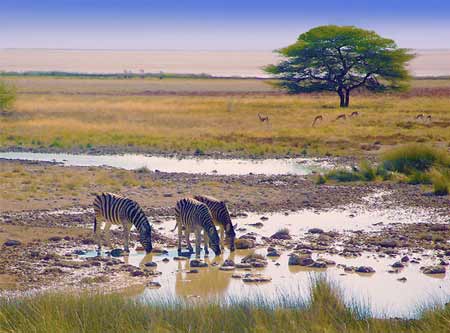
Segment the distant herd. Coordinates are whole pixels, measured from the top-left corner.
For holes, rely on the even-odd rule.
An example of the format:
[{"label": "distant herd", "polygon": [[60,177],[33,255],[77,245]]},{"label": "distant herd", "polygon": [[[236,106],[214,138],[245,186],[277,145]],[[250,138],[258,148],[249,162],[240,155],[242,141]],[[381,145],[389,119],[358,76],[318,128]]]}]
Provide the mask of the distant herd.
[{"label": "distant herd", "polygon": [[[340,114],[334,119],[335,121],[340,120],[345,120],[348,118],[358,117],[360,115],[358,111],[354,111],[349,115],[348,116],[344,113]],[[432,119],[431,115],[426,115],[422,113],[417,115],[416,114],[415,120],[423,120],[431,122],[433,120]],[[258,118],[262,123],[266,122],[269,123],[269,116],[258,113]],[[312,123],[312,127],[313,127],[317,124],[316,123],[320,121],[320,122],[324,120],[324,116],[322,115],[317,115],[314,119]]]},{"label": "distant herd", "polygon": [[[225,234],[231,252],[235,250],[235,231],[226,204],[222,201],[206,195],[199,195],[192,198],[183,198],[176,203],[175,210],[176,224],[172,232],[178,228],[178,254],[182,253],[181,245],[183,230],[189,252],[193,254],[193,248],[190,242],[190,233],[194,233],[196,238],[195,243],[195,253],[199,257],[201,249],[202,232],[203,232],[204,248],[205,254],[209,254],[208,245],[216,255],[220,255],[224,248]],[[96,196],[94,200],[94,229],[99,253],[101,249],[101,221],[106,221],[103,231],[106,235],[107,244],[110,248],[110,228],[112,224],[123,226],[124,250],[129,253],[129,241],[130,229],[134,225],[139,234],[140,242],[147,253],[152,252],[152,228],[140,205],[133,200],[111,193],[103,193]],[[220,238],[217,231],[215,226],[219,226]]]}]

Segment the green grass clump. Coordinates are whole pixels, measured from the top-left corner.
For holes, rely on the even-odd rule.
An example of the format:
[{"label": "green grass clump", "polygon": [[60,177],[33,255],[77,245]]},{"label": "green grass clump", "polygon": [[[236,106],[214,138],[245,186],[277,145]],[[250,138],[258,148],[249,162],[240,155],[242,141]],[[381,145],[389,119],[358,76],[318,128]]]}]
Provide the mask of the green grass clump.
[{"label": "green grass clump", "polygon": [[436,195],[448,195],[450,190],[450,171],[449,169],[441,170],[433,169],[430,173],[430,178],[432,183],[433,189],[433,193]]},{"label": "green grass clump", "polygon": [[387,170],[403,173],[408,175],[418,171],[423,172],[427,171],[434,166],[450,166],[450,158],[447,152],[422,144],[409,144],[392,150],[384,154],[382,158],[384,168]]},{"label": "green grass clump", "polygon": [[273,304],[261,297],[254,301],[236,301],[186,302],[174,299],[153,299],[146,304],[117,295],[85,294],[51,294],[21,299],[2,299],[0,303],[0,332],[6,332],[178,332],[325,332],[329,333],[342,332],[390,332],[405,333],[448,332],[448,325],[450,318],[450,307],[430,309],[419,315],[417,319],[408,320],[396,319],[379,319],[371,318],[368,312],[354,306],[346,306],[340,292],[324,281],[317,281],[312,288],[309,300],[282,294]]},{"label": "green grass clump", "polygon": [[332,170],[325,175],[326,180],[331,180],[339,182],[347,182],[358,181],[362,180],[362,179],[358,172],[348,170],[344,169],[335,169],[337,170]]}]

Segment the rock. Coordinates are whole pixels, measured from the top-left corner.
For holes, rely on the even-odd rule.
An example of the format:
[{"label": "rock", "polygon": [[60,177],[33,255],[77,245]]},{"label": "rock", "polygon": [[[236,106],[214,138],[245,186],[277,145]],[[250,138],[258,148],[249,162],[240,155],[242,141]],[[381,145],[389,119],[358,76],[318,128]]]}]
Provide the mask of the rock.
[{"label": "rock", "polygon": [[238,249],[248,249],[253,248],[255,247],[255,243],[253,240],[249,239],[244,239],[240,238],[240,239],[235,240],[235,248]]},{"label": "rock", "polygon": [[111,256],[116,257],[120,257],[124,255],[124,251],[121,249],[113,249],[110,253]]},{"label": "rock", "polygon": [[248,269],[252,267],[252,265],[251,264],[243,263],[236,263],[235,266],[235,268],[242,269]]},{"label": "rock", "polygon": [[252,226],[258,228],[260,228],[264,226],[265,225],[261,222],[257,222],[255,223],[250,223],[247,225]]},{"label": "rock", "polygon": [[410,261],[410,258],[406,255],[401,258],[401,262],[405,263]]},{"label": "rock", "polygon": [[423,273],[426,274],[445,274],[446,272],[446,268],[442,266],[428,266],[421,268]]},{"label": "rock", "polygon": [[76,255],[85,255],[86,253],[86,251],[82,250],[75,250],[72,252]]},{"label": "rock", "polygon": [[62,237],[58,236],[53,236],[49,238],[48,239],[48,240],[54,242],[58,242],[62,240]]},{"label": "rock", "polygon": [[397,281],[402,282],[406,282],[407,280],[407,278],[405,277],[401,277],[403,278],[398,278]]},{"label": "rock", "polygon": [[269,219],[269,218],[265,216],[263,216],[259,218],[261,219],[259,220],[266,221]]},{"label": "rock", "polygon": [[393,248],[398,246],[397,241],[392,239],[387,239],[380,241],[378,244],[379,246],[387,248]]},{"label": "rock", "polygon": [[192,274],[199,273],[199,270],[197,269],[191,269],[185,273]]},{"label": "rock", "polygon": [[189,259],[187,257],[179,256],[175,256],[173,259],[173,260],[178,261],[184,261]]},{"label": "rock", "polygon": [[317,228],[312,228],[308,230],[308,233],[315,234],[320,234],[324,233],[323,229]]},{"label": "rock", "polygon": [[230,260],[228,259],[224,261],[222,265],[223,267],[227,267],[234,266],[235,264],[233,260]]},{"label": "rock", "polygon": [[233,273],[231,277],[237,279],[241,279],[242,278],[242,274],[234,273]]},{"label": "rock", "polygon": [[355,269],[355,272],[362,273],[375,273],[375,271],[372,267],[368,266],[360,266]]},{"label": "rock", "polygon": [[160,283],[155,281],[152,281],[147,283],[147,287],[152,288],[160,288],[161,286],[161,284]]},{"label": "rock", "polygon": [[81,242],[84,245],[91,245],[95,244],[95,240],[90,238],[84,238],[86,239],[82,239]]},{"label": "rock", "polygon": [[233,266],[223,266],[219,267],[219,270],[226,271],[231,271],[235,269],[235,267]]},{"label": "rock", "polygon": [[394,263],[391,265],[391,267],[396,268],[403,268],[404,266],[404,264],[398,261]]},{"label": "rock", "polygon": [[156,263],[152,261],[145,263],[145,266],[148,267],[157,267],[157,263]]},{"label": "rock", "polygon": [[190,261],[190,267],[208,267],[208,264],[207,263],[200,260],[195,259]]},{"label": "rock", "polygon": [[441,231],[445,231],[449,230],[449,225],[447,224],[432,224],[429,229],[431,231],[436,231],[434,232]]},{"label": "rock", "polygon": [[241,279],[245,282],[253,283],[264,282],[269,282],[273,279],[270,277],[259,274],[255,274],[249,273],[251,274],[247,274]]},{"label": "rock", "polygon": [[287,240],[293,239],[292,238],[289,233],[289,230],[285,229],[278,231],[272,235],[271,234],[270,239]]},{"label": "rock", "polygon": [[327,268],[327,264],[324,262],[316,261],[311,265],[310,266],[310,267],[317,268]]},{"label": "rock", "polygon": [[20,241],[16,240],[6,240],[3,245],[6,246],[20,246],[22,243]]},{"label": "rock", "polygon": [[162,259],[163,262],[166,263],[170,261],[169,258],[166,258]]},{"label": "rock", "polygon": [[267,256],[270,257],[277,257],[281,256],[281,252],[278,251],[278,250],[271,248],[269,252],[269,249],[268,252]]},{"label": "rock", "polygon": [[130,276],[135,277],[143,276],[145,273],[143,271],[139,270],[135,270],[130,272]]},{"label": "rock", "polygon": [[163,196],[166,197],[173,197],[173,194],[171,193],[164,193]]},{"label": "rock", "polygon": [[323,262],[328,266],[332,266],[336,265],[336,262],[330,259],[320,258],[319,258],[315,261],[319,262]]},{"label": "rock", "polygon": [[161,254],[165,255],[163,254],[168,254],[168,251],[164,249],[158,248],[153,248],[152,251],[153,254]]},{"label": "rock", "polygon": [[307,256],[300,256],[296,254],[291,254],[288,261],[288,265],[311,266],[309,265],[311,265],[315,262],[314,261],[311,257]]},{"label": "rock", "polygon": [[49,274],[53,275],[60,274],[64,273],[64,272],[61,268],[55,267],[51,267],[43,270],[42,274],[46,275]]}]

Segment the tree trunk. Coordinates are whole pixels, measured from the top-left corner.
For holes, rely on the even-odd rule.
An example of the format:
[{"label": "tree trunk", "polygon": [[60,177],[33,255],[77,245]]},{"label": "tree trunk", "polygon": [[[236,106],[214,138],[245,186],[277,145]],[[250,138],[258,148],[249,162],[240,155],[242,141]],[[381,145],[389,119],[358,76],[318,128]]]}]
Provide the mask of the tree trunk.
[{"label": "tree trunk", "polygon": [[349,106],[350,98],[350,89],[346,89],[345,94],[345,107],[348,107]]},{"label": "tree trunk", "polygon": [[345,102],[345,97],[344,93],[342,89],[338,89],[337,92],[340,98],[340,107],[345,107],[346,105],[345,106],[346,100]]}]

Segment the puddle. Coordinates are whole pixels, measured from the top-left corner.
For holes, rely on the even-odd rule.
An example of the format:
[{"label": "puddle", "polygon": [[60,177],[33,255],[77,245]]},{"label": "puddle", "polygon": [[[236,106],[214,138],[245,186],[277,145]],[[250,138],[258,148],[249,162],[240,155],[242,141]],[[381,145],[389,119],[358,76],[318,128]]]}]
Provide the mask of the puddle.
[{"label": "puddle", "polygon": [[[420,272],[419,265],[433,264],[436,260],[432,257],[423,259],[421,264],[409,264],[398,273],[388,273],[391,264],[400,259],[388,258],[379,258],[367,253],[358,258],[346,258],[336,255],[325,254],[320,256],[335,261],[338,265],[330,266],[326,269],[315,269],[298,266],[288,266],[287,250],[278,258],[274,260],[269,259],[266,268],[253,268],[252,271],[272,278],[272,282],[260,283],[247,283],[232,277],[233,273],[248,273],[248,271],[237,269],[230,271],[219,270],[219,266],[211,266],[213,262],[221,263],[227,258],[239,263],[243,257],[253,252],[266,254],[265,249],[252,250],[237,250],[233,253],[226,251],[224,255],[205,259],[209,266],[204,268],[197,268],[199,273],[187,273],[191,269],[188,261],[177,261],[173,259],[177,251],[172,248],[167,255],[144,254],[132,251],[125,261],[133,265],[142,267],[147,262],[152,261],[157,263],[156,270],[162,272],[161,276],[151,279],[160,283],[161,287],[157,289],[148,288],[133,295],[144,302],[178,297],[203,301],[210,299],[232,300],[261,299],[268,302],[279,300],[279,296],[308,298],[309,288],[314,277],[323,276],[342,288],[345,301],[351,304],[359,304],[369,309],[375,317],[414,317],[417,307],[433,304],[444,304],[450,299],[450,275],[427,276]],[[372,266],[377,273],[371,274],[345,273],[339,264],[354,266]],[[408,280],[405,283],[397,280],[404,277]],[[87,256],[94,256],[96,251],[90,251]],[[163,262],[162,258],[170,258],[169,262]]]},{"label": "puddle", "polygon": [[[216,257],[212,254],[204,260],[210,265],[204,268],[197,268],[199,273],[187,273],[191,268],[188,261],[177,261],[172,258],[178,255],[176,249],[169,247],[169,253],[164,255],[151,254],[147,255],[133,251],[124,259],[130,264],[143,267],[146,262],[153,261],[157,263],[156,270],[163,273],[150,281],[160,282],[161,287],[157,289],[147,288],[143,291],[135,292],[134,296],[145,302],[177,297],[202,301],[210,299],[231,300],[261,300],[269,302],[280,301],[280,297],[300,297],[307,299],[312,279],[318,276],[324,276],[343,289],[346,302],[361,305],[375,316],[401,317],[410,318],[415,316],[418,308],[432,304],[443,304],[450,300],[450,274],[426,275],[420,271],[420,267],[435,264],[438,260],[431,252],[427,255],[410,253],[406,250],[395,257],[386,257],[382,258],[370,253],[364,253],[360,257],[349,258],[327,253],[312,255],[315,260],[318,256],[335,261],[338,265],[330,266],[326,269],[315,269],[298,266],[288,266],[288,254],[292,251],[284,250],[279,258],[268,258],[268,266],[264,268],[252,268],[252,273],[259,273],[272,278],[272,282],[260,283],[247,283],[232,277],[233,273],[249,273],[244,270],[223,271],[212,265],[216,261],[219,265],[228,258],[239,264],[243,257],[253,252],[267,255],[266,248],[260,248],[253,250],[237,250],[231,254],[227,249],[223,255]],[[431,222],[441,222],[433,212],[413,208],[409,209],[364,210],[362,205],[338,210],[319,212],[308,210],[298,212],[265,214],[268,220],[260,220],[261,214],[250,213],[247,217],[234,218],[233,222],[248,230],[238,232],[238,236],[253,231],[262,236],[269,236],[282,227],[288,227],[294,238],[304,235],[309,228],[317,227],[327,231],[340,231],[371,230],[375,231],[385,225],[396,223]],[[390,266],[405,254],[422,259],[420,264],[409,263],[397,273],[389,273]],[[349,266],[372,266],[377,273],[371,274],[346,273],[339,264]],[[166,220],[161,224],[155,225],[156,228],[163,228],[162,233],[175,238],[175,234],[169,232],[175,222],[171,220]],[[256,222],[262,222],[264,227],[258,228],[247,225]],[[97,252],[91,251],[87,256],[95,256]],[[406,282],[397,281],[400,278],[407,278]],[[163,262],[163,258],[169,258],[169,262]]]},{"label": "puddle", "polygon": [[245,175],[251,173],[255,174],[274,175],[290,174],[297,175],[306,175],[316,171],[320,171],[331,168],[336,166],[330,160],[322,159],[301,158],[285,159],[265,159],[261,160],[237,159],[183,158],[152,156],[148,156],[135,154],[115,155],[62,154],[19,152],[0,152],[0,158],[9,159],[56,162],[61,163],[66,166],[106,166],[131,170],[145,167],[153,171],[158,170],[162,172],[180,172],[198,174],[239,175]]}]

